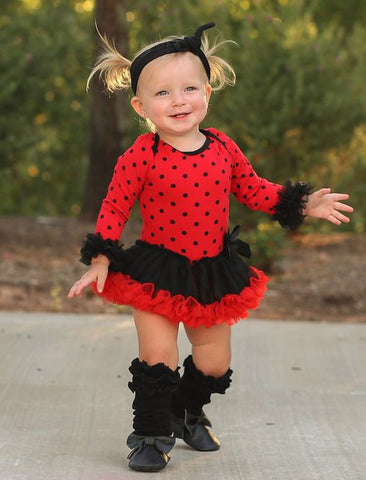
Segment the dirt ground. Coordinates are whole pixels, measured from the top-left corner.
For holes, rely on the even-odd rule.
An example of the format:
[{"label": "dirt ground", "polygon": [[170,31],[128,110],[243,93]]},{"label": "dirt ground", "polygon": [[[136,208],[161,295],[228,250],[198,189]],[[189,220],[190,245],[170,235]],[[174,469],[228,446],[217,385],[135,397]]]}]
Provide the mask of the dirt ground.
[{"label": "dirt ground", "polygon": [[[66,296],[70,286],[85,272],[86,267],[78,262],[80,246],[87,232],[92,232],[95,225],[68,218],[46,218],[0,217],[0,310],[19,311],[39,311],[97,313],[109,313],[128,312],[129,308],[104,303],[88,290],[83,299],[68,300]],[[365,255],[366,235],[341,234],[336,231],[330,235],[300,234],[295,237],[292,244],[284,253],[283,259],[277,262],[265,297],[259,309],[251,313],[250,318],[286,319],[346,322],[366,322],[366,297],[365,285],[366,259]],[[122,237],[126,246],[131,245],[140,231],[137,223],[129,222]]]}]

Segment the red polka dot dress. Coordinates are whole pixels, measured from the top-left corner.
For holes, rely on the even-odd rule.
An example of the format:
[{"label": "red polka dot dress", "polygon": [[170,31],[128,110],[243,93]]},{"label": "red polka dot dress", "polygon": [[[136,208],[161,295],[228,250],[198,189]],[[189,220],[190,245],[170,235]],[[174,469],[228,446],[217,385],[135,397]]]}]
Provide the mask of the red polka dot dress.
[{"label": "red polka dot dress", "polygon": [[[236,238],[238,230],[228,234],[229,198],[232,192],[238,201],[255,210],[260,210],[274,216],[282,224],[291,228],[302,222],[301,203],[308,187],[298,182],[295,186],[289,183],[285,188],[257,176],[250,163],[232,140],[221,132],[211,128],[201,132],[207,137],[202,147],[194,152],[181,152],[160,140],[157,134],[144,134],[118,159],[107,195],[102,204],[94,234],[89,234],[83,247],[81,261],[90,265],[91,258],[103,252],[111,262],[104,290],[100,295],[108,301],[163,315],[175,323],[182,322],[191,327],[210,326],[224,322],[231,325],[247,315],[247,310],[256,308],[266,288],[267,277],[259,270],[249,266],[242,256],[250,256],[248,246]],[[132,247],[124,249],[118,242],[136,199],[139,203],[143,223],[140,237]]]}]

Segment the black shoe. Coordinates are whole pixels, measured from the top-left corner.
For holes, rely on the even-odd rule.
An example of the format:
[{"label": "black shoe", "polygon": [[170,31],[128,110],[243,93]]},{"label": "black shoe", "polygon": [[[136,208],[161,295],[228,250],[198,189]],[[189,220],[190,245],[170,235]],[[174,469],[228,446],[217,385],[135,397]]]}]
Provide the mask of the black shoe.
[{"label": "black shoe", "polygon": [[207,427],[212,427],[211,423],[203,411],[199,416],[186,412],[185,415],[185,419],[178,417],[171,413],[171,423],[175,438],[182,438],[186,443],[194,449],[200,451],[217,451],[220,447],[220,442]]},{"label": "black shoe", "polygon": [[130,468],[136,471],[155,472],[159,471],[165,468],[170,459],[168,453],[173,447],[175,443],[175,437],[169,437],[159,436],[157,437],[141,436],[131,433],[127,440],[127,444],[132,450],[128,456]]}]

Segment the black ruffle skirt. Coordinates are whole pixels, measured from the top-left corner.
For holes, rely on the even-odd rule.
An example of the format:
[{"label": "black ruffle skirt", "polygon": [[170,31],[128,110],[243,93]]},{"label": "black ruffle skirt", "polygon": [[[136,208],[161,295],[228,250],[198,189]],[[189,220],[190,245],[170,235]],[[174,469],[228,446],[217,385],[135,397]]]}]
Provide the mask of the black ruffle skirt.
[{"label": "black ruffle skirt", "polygon": [[140,310],[152,312],[166,317],[174,323],[182,322],[187,326],[195,328],[201,326],[209,327],[222,323],[231,325],[246,317],[249,309],[256,309],[266,289],[267,277],[263,272],[249,265],[240,256],[250,256],[249,246],[237,238],[238,230],[234,229],[233,233],[225,235],[225,244],[221,253],[214,257],[205,257],[191,263],[188,258],[168,249],[139,240],[131,248],[121,249],[114,257],[103,292],[97,292],[95,284],[93,287],[95,292],[104,299],[118,304],[129,305]]}]

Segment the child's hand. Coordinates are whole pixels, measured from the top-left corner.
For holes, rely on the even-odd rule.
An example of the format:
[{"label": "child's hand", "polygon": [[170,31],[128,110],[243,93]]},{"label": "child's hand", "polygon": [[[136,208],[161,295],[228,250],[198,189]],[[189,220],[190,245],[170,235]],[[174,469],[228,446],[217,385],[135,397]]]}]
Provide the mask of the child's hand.
[{"label": "child's hand", "polygon": [[309,195],[303,214],[315,218],[323,218],[336,225],[339,225],[343,222],[347,223],[351,220],[346,216],[339,211],[353,212],[353,208],[346,204],[339,202],[342,200],[347,200],[350,196],[347,194],[331,193],[331,188],[323,188]]},{"label": "child's hand", "polygon": [[97,289],[100,294],[103,291],[105,282],[108,274],[109,259],[103,255],[99,255],[98,257],[92,260],[92,264],[88,271],[82,276],[80,280],[76,282],[71,288],[68,294],[68,298],[72,298],[76,296],[81,298],[84,289],[90,285],[95,282],[97,283]]}]

